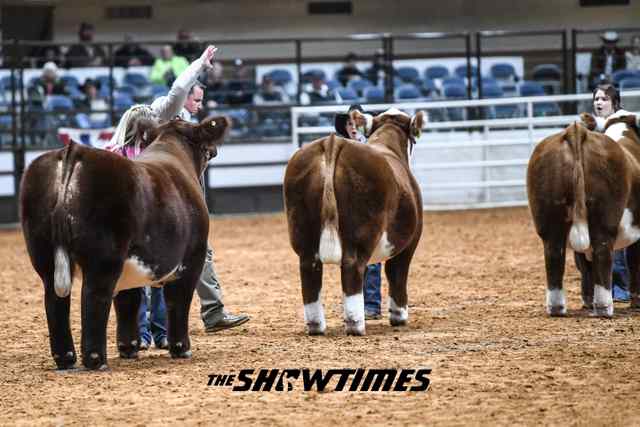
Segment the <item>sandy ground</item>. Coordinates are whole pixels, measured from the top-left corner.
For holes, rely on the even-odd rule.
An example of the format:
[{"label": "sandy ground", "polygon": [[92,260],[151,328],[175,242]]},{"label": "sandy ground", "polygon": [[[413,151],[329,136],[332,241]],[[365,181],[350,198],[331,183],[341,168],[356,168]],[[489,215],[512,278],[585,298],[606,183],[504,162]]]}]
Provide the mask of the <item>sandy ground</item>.
[{"label": "sandy ground", "polygon": [[[55,371],[48,344],[41,283],[29,263],[20,231],[0,231],[1,287],[0,424],[37,425],[103,425],[224,424],[327,425],[427,424],[432,425],[627,425],[638,424],[640,314],[617,302],[613,320],[592,318],[580,310],[579,283],[572,257],[567,260],[566,284],[570,310],[567,318],[548,318],[544,311],[544,268],[542,250],[526,209],[496,210],[425,214],[425,231],[410,272],[410,322],[406,328],[391,328],[386,313],[382,320],[368,321],[366,337],[344,336],[338,268],[325,267],[324,301],[329,333],[324,337],[307,337],[304,331],[297,258],[289,246],[284,215],[215,219],[211,236],[217,255],[216,264],[225,292],[225,302],[231,311],[249,313],[253,319],[242,327],[211,335],[205,334],[198,315],[199,301],[195,297],[190,324],[194,355],[191,360],[171,360],[166,352],[152,349],[135,361],[117,358],[113,311],[109,326],[109,372]],[[235,392],[223,387],[207,387],[208,374],[229,374],[252,368],[415,368],[432,367],[431,388],[426,392],[303,392],[300,384],[291,392]],[[79,348],[79,283],[75,283],[72,296],[72,321],[75,343]],[[382,287],[386,308],[386,280]]]}]

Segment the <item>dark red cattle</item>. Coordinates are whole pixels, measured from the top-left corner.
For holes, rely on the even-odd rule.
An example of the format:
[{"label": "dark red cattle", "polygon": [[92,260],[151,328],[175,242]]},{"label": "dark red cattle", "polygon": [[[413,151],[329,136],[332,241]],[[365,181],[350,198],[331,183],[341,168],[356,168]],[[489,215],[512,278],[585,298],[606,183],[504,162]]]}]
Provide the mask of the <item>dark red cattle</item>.
[{"label": "dark red cattle", "polygon": [[363,288],[363,276],[366,265],[386,261],[385,270],[389,285],[389,299],[390,321],[392,325],[405,325],[408,319],[407,279],[410,263],[422,232],[422,207],[421,191],[409,168],[409,158],[415,139],[423,125],[423,113],[419,112],[413,118],[398,110],[393,109],[374,117],[353,110],[351,116],[369,135],[368,144],[359,144],[335,135],[317,140],[302,148],[292,156],[287,167],[284,182],[284,195],[290,240],[293,248],[299,256],[305,319],[309,334],[324,334],[326,326],[320,295],[323,263],[341,265],[345,328],[348,334],[363,335],[365,331]]},{"label": "dark red cattle", "polygon": [[562,132],[546,138],[535,149],[529,162],[527,174],[527,185],[529,204],[536,230],[543,241],[547,283],[546,307],[550,316],[566,315],[566,300],[563,283],[566,249],[567,245],[575,251],[576,263],[584,277],[582,295],[584,307],[593,308],[594,315],[610,317],[614,314],[611,287],[612,255],[614,250],[627,247],[627,259],[631,274],[631,307],[640,307],[640,173],[640,140],[638,136],[635,115],[615,115],[606,120],[605,133],[593,132],[586,127],[595,128],[596,122],[592,116],[583,113],[582,119],[586,126],[576,121]]},{"label": "dark red cattle", "polygon": [[206,253],[209,218],[199,179],[210,157],[217,155],[216,143],[221,142],[230,123],[225,117],[209,118],[196,125],[176,120],[146,131],[152,144],[134,161],[107,151],[70,143],[67,147],[41,155],[27,169],[22,180],[20,198],[22,227],[32,264],[43,281],[52,355],[59,369],[66,369],[75,365],[76,357],[69,321],[70,293],[74,272],[82,277],[82,333],[81,338],[82,362],[85,367],[94,369],[106,366],[106,329],[112,299],[114,299],[117,317],[117,340],[120,357],[136,358],[140,343],[137,320],[141,294],[138,288],[148,284],[163,286],[168,310],[168,340],[171,357],[189,357],[188,313],[193,291],[202,269]]}]

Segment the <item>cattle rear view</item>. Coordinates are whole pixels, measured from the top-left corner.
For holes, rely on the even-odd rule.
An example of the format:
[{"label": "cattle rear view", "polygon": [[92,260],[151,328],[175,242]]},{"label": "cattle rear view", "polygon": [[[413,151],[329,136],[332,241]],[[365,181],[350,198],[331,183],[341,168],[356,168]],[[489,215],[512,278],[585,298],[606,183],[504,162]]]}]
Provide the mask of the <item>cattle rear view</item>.
[{"label": "cattle rear view", "polygon": [[321,297],[323,264],[340,264],[346,334],[365,335],[363,284],[364,271],[367,265],[385,261],[385,271],[389,284],[389,301],[390,321],[392,325],[405,325],[408,320],[407,278],[411,261],[422,231],[422,202],[420,189],[410,170],[409,159],[415,140],[423,125],[423,112],[418,113],[413,118],[398,110],[393,109],[374,117],[353,110],[350,117],[363,128],[369,137],[368,144],[357,144],[353,141],[333,135],[315,141],[297,151],[289,162],[284,178],[284,195],[290,242],[299,259],[305,322],[309,335],[325,334],[326,324]]}]

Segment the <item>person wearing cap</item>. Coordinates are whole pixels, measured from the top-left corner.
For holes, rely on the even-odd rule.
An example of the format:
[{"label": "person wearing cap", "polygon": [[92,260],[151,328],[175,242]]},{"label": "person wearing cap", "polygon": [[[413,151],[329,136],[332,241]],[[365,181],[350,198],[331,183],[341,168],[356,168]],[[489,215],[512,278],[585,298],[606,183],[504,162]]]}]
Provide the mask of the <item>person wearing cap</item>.
[{"label": "person wearing cap", "polygon": [[591,59],[590,78],[590,84],[592,88],[598,84],[603,82],[610,81],[613,73],[626,68],[626,59],[624,50],[617,46],[619,38],[618,33],[614,31],[607,31],[602,34],[601,38],[603,45],[592,53]]},{"label": "person wearing cap", "polygon": [[635,71],[640,71],[640,35],[636,34],[631,39],[631,44],[630,48],[626,53],[626,63],[627,69]]},{"label": "person wearing cap", "polygon": [[311,76],[311,81],[309,89],[304,92],[300,95],[300,102],[302,105],[306,105],[336,101],[336,97],[334,92],[330,90],[323,77],[320,73],[313,73]]},{"label": "person wearing cap", "polygon": [[338,70],[336,74],[337,78],[343,86],[346,86],[351,79],[358,78],[362,78],[365,74],[359,70],[356,64],[357,59],[357,55],[351,51],[345,58],[345,63],[342,68]]},{"label": "person wearing cap", "polygon": [[66,54],[66,64],[67,68],[104,65],[104,61],[106,57],[105,53],[102,47],[98,45],[92,45],[94,34],[94,26],[91,24],[86,22],[82,22],[78,32],[79,43],[71,46]]},{"label": "person wearing cap", "polygon": [[[365,272],[364,282],[363,286],[364,290],[365,319],[381,319],[381,263],[368,265]],[[361,143],[366,143],[368,138],[358,129],[350,118],[349,113],[356,110],[364,114],[364,111],[359,104],[354,104],[349,107],[347,114],[336,114],[334,122],[335,129],[337,134],[345,138],[351,139]]]},{"label": "person wearing cap", "polygon": [[57,66],[54,62],[46,62],[43,67],[41,76],[32,86],[28,88],[28,93],[30,101],[37,104],[43,104],[47,96],[54,95],[68,95],[68,90],[63,81],[59,79],[59,70]]},{"label": "person wearing cap", "polygon": [[[152,120],[160,124],[176,118],[189,121],[201,110],[204,86],[197,81],[198,76],[206,70],[212,67],[212,62],[216,48],[212,46],[208,46],[199,58],[192,62],[174,81],[167,95],[158,98],[150,105],[134,105],[124,113],[117,127],[111,140],[105,148],[130,158],[136,157],[144,148],[136,137],[140,120]],[[213,265],[213,251],[209,245],[202,273],[196,287],[197,292],[201,302],[201,315],[206,332],[213,332],[238,326],[248,321],[250,317],[244,314],[235,315],[224,310],[220,285]],[[159,293],[154,301],[152,293],[152,315],[155,320],[162,319],[162,310],[166,311],[166,307]],[[161,348],[164,344],[161,333],[157,333],[156,346]],[[147,349],[151,341],[146,341],[142,347]],[[162,320],[157,320],[157,324],[166,326]],[[153,313],[154,309],[159,311],[155,317]],[[204,193],[205,185],[201,182]],[[140,316],[145,314],[141,309]]]}]

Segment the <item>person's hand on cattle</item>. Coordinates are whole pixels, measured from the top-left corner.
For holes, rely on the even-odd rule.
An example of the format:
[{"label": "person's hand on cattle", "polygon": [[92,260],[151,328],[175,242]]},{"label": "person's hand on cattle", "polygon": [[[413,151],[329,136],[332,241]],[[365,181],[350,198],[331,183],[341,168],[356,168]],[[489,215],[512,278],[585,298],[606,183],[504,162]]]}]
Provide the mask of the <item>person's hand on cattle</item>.
[{"label": "person's hand on cattle", "polygon": [[214,56],[215,53],[218,49],[213,45],[209,45],[203,52],[200,58],[205,69],[209,69],[213,68],[213,64],[212,63]]}]

